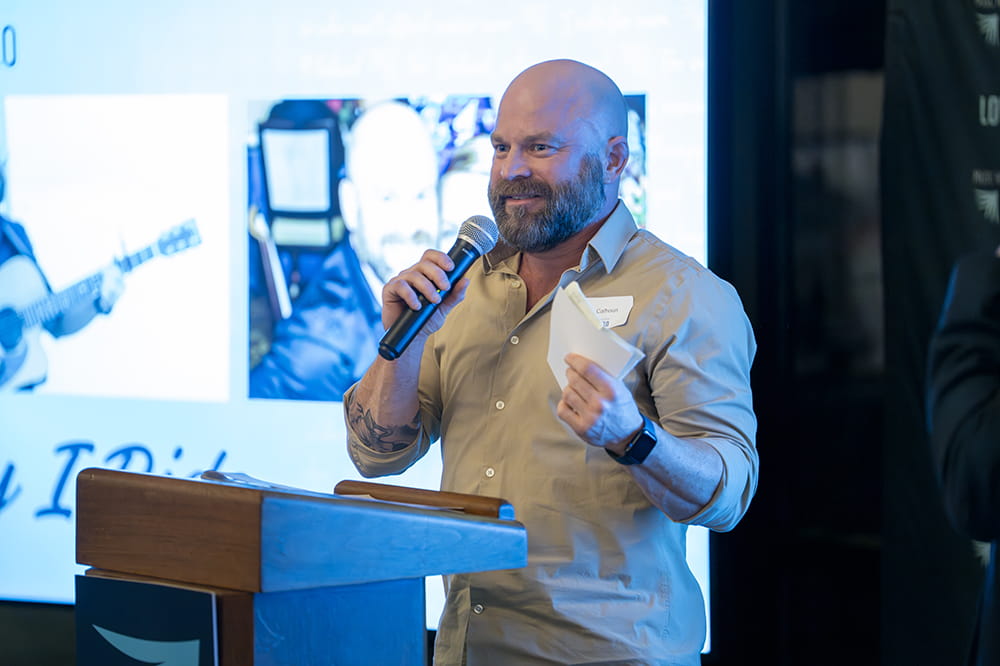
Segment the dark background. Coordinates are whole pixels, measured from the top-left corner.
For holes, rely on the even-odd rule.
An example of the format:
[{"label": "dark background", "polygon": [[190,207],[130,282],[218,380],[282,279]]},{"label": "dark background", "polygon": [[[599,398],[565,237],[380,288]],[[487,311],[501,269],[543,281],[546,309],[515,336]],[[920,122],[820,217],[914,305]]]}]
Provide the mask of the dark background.
[{"label": "dark background", "polygon": [[[744,521],[732,533],[712,536],[712,651],[705,664],[960,664],[970,635],[981,573],[968,541],[954,533],[943,518],[915,407],[895,403],[894,332],[902,325],[893,306],[908,276],[883,264],[896,237],[887,227],[880,181],[886,65],[887,18],[902,6],[928,4],[870,0],[819,2],[710,0],[709,187],[709,266],[739,289],[760,344],[753,375],[761,469],[758,493]],[[67,664],[73,661],[72,607],[0,602],[0,664]],[[933,268],[922,306],[925,313],[936,311],[944,287],[941,264]],[[911,396],[920,394],[911,377]]]},{"label": "dark background", "polygon": [[1000,53],[977,32],[977,14],[996,14],[993,0],[953,2],[914,0],[818,2],[771,1],[750,3],[713,2],[710,23],[710,267],[737,285],[761,346],[753,371],[761,468],[758,493],[745,520],[730,534],[712,536],[713,648],[708,664],[963,664],[971,635],[983,571],[970,540],[955,533],[945,518],[924,428],[923,393],[927,342],[940,308],[952,262],[963,252],[997,247],[1000,235],[975,207],[971,171],[1000,169],[998,138],[976,117],[976,98],[1000,85]]},{"label": "dark background", "polygon": [[[706,664],[941,664],[958,662],[880,660],[882,593],[880,583],[884,370],[881,319],[882,287],[880,266],[877,168],[887,6],[879,1],[801,2],[777,0],[751,3],[714,2],[710,16],[710,84],[709,265],[739,289],[760,345],[752,376],[759,430],[760,474],[758,492],[747,516],[732,533],[712,536],[713,648]],[[833,156],[853,151],[870,174],[868,191],[832,191],[837,168],[823,172],[809,158],[826,151]],[[850,312],[866,305],[877,310],[874,340],[860,340]],[[852,240],[866,235],[869,247]]]}]

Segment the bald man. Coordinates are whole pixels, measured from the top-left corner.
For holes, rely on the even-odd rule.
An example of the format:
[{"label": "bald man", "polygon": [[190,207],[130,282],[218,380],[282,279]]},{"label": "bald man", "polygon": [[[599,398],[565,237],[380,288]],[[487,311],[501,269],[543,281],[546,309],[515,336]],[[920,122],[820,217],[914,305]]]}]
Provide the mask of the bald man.
[{"label": "bald man", "polygon": [[[706,632],[702,596],[684,557],[687,524],[728,531],[742,518],[757,487],[757,458],[749,373],[756,345],[735,290],[693,260],[638,227],[617,192],[628,157],[626,104],[619,89],[604,73],[578,62],[558,59],[530,67],[515,78],[502,97],[494,133],[489,196],[502,241],[458,283],[408,349],[394,362],[378,358],[344,398],[351,458],[364,476],[399,473],[440,441],[443,490],[503,497],[512,503],[529,536],[526,568],[447,577],[447,600],[435,646],[436,664],[698,664]],[[567,355],[563,390],[546,364],[552,301],[556,288],[575,281],[588,297],[619,308],[612,330],[645,353],[643,360],[620,380],[583,356]],[[426,251],[417,263],[390,280],[383,290],[383,323],[388,327],[406,307],[418,308],[418,293],[436,303],[452,263],[443,252]]]},{"label": "bald man", "polygon": [[378,292],[389,278],[409,266],[424,248],[439,246],[438,164],[436,151],[425,123],[411,106],[395,101],[386,101],[375,104],[363,112],[354,124],[349,135],[345,166],[347,176],[339,183],[339,198],[342,214],[360,259],[370,271]]},{"label": "bald man", "polygon": [[249,395],[253,398],[274,398],[337,401],[374,358],[383,331],[379,326],[379,306],[374,297],[393,274],[405,268],[424,247],[439,247],[439,219],[437,193],[437,157],[429,132],[414,109],[399,102],[387,101],[369,106],[356,120],[346,138],[345,176],[338,184],[338,204],[351,240],[335,245],[294,305],[293,315],[277,323],[269,351],[249,373]]}]

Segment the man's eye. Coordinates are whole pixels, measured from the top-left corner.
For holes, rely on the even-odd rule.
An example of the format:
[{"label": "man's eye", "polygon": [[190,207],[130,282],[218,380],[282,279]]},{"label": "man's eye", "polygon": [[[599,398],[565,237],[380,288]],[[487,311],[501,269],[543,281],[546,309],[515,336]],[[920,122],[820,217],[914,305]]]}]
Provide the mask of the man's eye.
[{"label": "man's eye", "polygon": [[503,144],[495,144],[494,147],[495,153],[503,153],[507,151],[507,146]]},{"label": "man's eye", "polygon": [[551,148],[548,144],[534,144],[531,149],[535,152],[545,152],[550,150]]}]

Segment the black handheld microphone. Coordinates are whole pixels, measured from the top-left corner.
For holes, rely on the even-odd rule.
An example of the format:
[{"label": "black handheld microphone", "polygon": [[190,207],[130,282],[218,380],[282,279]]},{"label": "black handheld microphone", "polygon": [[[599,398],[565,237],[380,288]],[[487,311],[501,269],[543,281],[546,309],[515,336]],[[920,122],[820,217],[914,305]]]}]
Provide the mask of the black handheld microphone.
[{"label": "black handheld microphone", "polygon": [[[438,292],[443,300],[466,271],[477,258],[491,250],[495,245],[498,238],[498,228],[493,220],[484,216],[472,216],[461,225],[457,240],[448,253],[454,264],[454,268],[447,274],[450,285],[449,289]],[[382,338],[379,345],[379,355],[388,360],[394,360],[400,356],[418,332],[437,309],[439,303],[431,303],[422,295],[417,295],[421,306],[419,310],[407,309],[394,323]]]}]

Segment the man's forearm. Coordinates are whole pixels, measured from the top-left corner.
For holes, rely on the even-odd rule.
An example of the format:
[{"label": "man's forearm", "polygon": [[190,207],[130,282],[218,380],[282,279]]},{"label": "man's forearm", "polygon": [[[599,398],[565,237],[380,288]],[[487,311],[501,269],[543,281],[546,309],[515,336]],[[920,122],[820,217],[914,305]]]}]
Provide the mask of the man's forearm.
[{"label": "man's forearm", "polygon": [[697,439],[687,440],[675,437],[658,427],[658,444],[643,465],[634,468],[635,479],[649,499],[662,511],[675,520],[684,520],[694,515],[709,503],[723,478],[723,462],[719,453],[708,444]]},{"label": "man's forearm", "polygon": [[380,357],[376,359],[362,378],[351,396],[347,412],[347,417],[351,428],[364,445],[374,451],[386,453],[400,450],[413,443],[419,431],[420,426],[418,386],[420,360],[423,344],[413,344],[401,357],[391,362]]},{"label": "man's forearm", "polygon": [[354,393],[349,410],[349,417],[351,426],[357,436],[365,446],[374,451],[382,453],[388,453],[398,451],[413,443],[419,431],[419,412],[415,413],[409,423],[396,425],[381,425],[373,414],[372,410],[366,407]]}]

